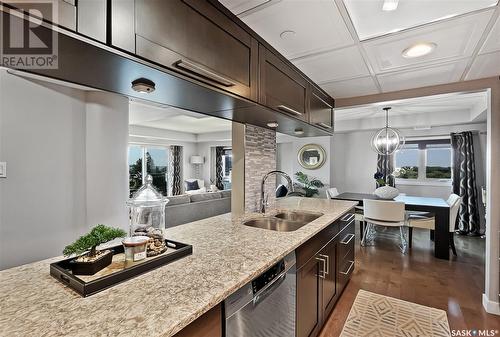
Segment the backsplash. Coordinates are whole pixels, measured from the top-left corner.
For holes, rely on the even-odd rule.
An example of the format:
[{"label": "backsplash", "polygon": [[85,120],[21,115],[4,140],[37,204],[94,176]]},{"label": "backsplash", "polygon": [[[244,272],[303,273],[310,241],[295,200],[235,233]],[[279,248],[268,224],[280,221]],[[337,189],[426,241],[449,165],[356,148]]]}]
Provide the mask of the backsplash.
[{"label": "backsplash", "polygon": [[[264,175],[269,172],[276,169],[276,132],[272,130],[246,124],[245,129],[245,212],[254,212],[259,210],[260,202],[261,180]],[[268,193],[268,201],[270,205],[275,205],[275,197],[276,179],[272,176],[266,183],[266,193]]]}]

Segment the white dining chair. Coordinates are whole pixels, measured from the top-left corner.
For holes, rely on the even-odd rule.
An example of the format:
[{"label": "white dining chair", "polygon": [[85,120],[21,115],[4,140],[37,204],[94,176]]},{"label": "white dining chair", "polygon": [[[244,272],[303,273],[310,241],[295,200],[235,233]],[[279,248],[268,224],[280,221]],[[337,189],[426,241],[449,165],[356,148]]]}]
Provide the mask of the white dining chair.
[{"label": "white dining chair", "polygon": [[326,189],[326,195],[328,199],[331,199],[339,195],[340,194],[337,189],[338,188],[333,187],[331,188]]},{"label": "white dining chair", "polygon": [[405,232],[406,220],[405,203],[396,201],[388,201],[364,199],[363,202],[364,210],[363,208],[364,214],[363,219],[366,224],[361,244],[363,246],[373,243],[375,234],[375,226],[395,227],[399,227],[400,233],[401,245],[400,247],[403,254],[407,252],[407,241]]},{"label": "white dining chair", "polygon": [[[435,216],[433,213],[421,212],[408,212],[409,240],[409,248],[413,247],[412,246],[412,242],[413,230],[414,227],[432,230],[435,230]],[[454,238],[455,226],[462,198],[456,194],[451,194],[447,200],[447,204],[448,204],[450,208],[449,223],[449,235],[450,247],[454,255],[457,256],[456,249],[454,242]]]}]

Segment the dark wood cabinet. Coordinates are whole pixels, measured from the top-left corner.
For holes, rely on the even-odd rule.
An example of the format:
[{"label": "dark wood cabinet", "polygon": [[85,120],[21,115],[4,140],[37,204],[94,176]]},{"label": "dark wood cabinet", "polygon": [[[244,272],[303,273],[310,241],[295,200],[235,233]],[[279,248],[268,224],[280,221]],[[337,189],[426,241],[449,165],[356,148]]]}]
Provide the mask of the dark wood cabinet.
[{"label": "dark wood cabinet", "polygon": [[306,121],[308,120],[307,112],[308,89],[308,82],[303,78],[299,72],[294,69],[286,62],[262,45],[259,45],[259,65],[260,71],[259,94],[259,102],[273,109],[299,119]]},{"label": "dark wood cabinet", "polygon": [[309,122],[314,125],[323,129],[333,134],[334,126],[334,100],[330,97],[318,89],[313,86],[311,92],[309,102]]},{"label": "dark wood cabinet", "polygon": [[325,263],[321,260],[313,257],[297,271],[297,322],[296,337],[311,337],[317,335],[321,327],[321,303],[320,274],[320,265]]},{"label": "dark wood cabinet", "polygon": [[324,277],[322,281],[322,311],[324,316],[327,316],[333,308],[338,298],[337,285],[337,247],[338,243],[335,239],[330,241],[320,253],[319,257],[325,259],[325,266],[326,268]]},{"label": "dark wood cabinet", "polygon": [[217,87],[247,98],[255,100],[257,95],[258,43],[252,36],[218,10],[210,2],[195,0],[135,0],[135,17],[136,53],[140,56]]},{"label": "dark wood cabinet", "polygon": [[354,269],[354,209],[323,230],[296,250],[297,264],[297,337],[314,337],[318,335],[324,323],[333,309],[342,291],[349,280]]},{"label": "dark wood cabinet", "polygon": [[175,337],[222,337],[222,315],[221,306],[220,304],[215,307],[211,309],[179,332],[173,336]]}]

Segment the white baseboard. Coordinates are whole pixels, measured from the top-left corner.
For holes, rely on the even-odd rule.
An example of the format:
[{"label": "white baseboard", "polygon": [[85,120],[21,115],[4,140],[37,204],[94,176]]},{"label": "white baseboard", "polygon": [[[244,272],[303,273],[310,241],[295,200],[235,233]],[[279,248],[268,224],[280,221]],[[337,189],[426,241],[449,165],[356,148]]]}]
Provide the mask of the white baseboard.
[{"label": "white baseboard", "polygon": [[487,298],[486,294],[483,294],[482,297],[482,303],[485,310],[487,312],[491,314],[500,315],[500,303],[491,301]]}]

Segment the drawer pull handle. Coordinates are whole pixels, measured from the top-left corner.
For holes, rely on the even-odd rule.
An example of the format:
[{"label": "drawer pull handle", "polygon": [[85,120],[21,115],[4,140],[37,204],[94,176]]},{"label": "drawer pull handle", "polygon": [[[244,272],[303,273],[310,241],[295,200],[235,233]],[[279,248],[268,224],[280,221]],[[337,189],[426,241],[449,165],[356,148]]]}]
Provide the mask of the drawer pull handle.
[{"label": "drawer pull handle", "polygon": [[352,240],[355,236],[355,235],[351,233],[351,234],[346,235],[342,241],[341,240],[341,244],[348,245]]},{"label": "drawer pull handle", "polygon": [[284,112],[300,116],[304,114],[298,111],[288,107],[284,105],[279,105],[275,107],[277,108],[276,109],[280,110]]},{"label": "drawer pull handle", "polygon": [[181,59],[173,63],[178,68],[192,72],[202,77],[204,77],[223,85],[227,87],[233,86],[236,84],[229,79],[193,62],[184,60]]},{"label": "drawer pull handle", "polygon": [[329,260],[330,256],[322,254],[318,254],[318,256],[325,259],[325,264],[326,266],[324,274],[327,275],[329,274]]},{"label": "drawer pull handle", "polygon": [[324,128],[328,129],[332,129],[332,126],[323,122],[319,122],[314,124],[316,124],[316,125],[321,127]]},{"label": "drawer pull handle", "polygon": [[354,219],[354,215],[353,213],[349,213],[345,215],[339,220],[346,222],[350,221],[350,219],[351,221],[353,217]]},{"label": "drawer pull handle", "polygon": [[346,275],[348,275],[353,271],[351,270],[354,265],[354,261],[349,261],[350,263],[350,265],[346,272],[341,271],[340,273]]},{"label": "drawer pull handle", "polygon": [[316,260],[322,262],[322,266],[323,265],[319,272],[320,272],[320,274],[316,276],[320,276],[318,277],[325,279],[326,277],[326,259],[325,259],[321,257],[316,257]]}]

